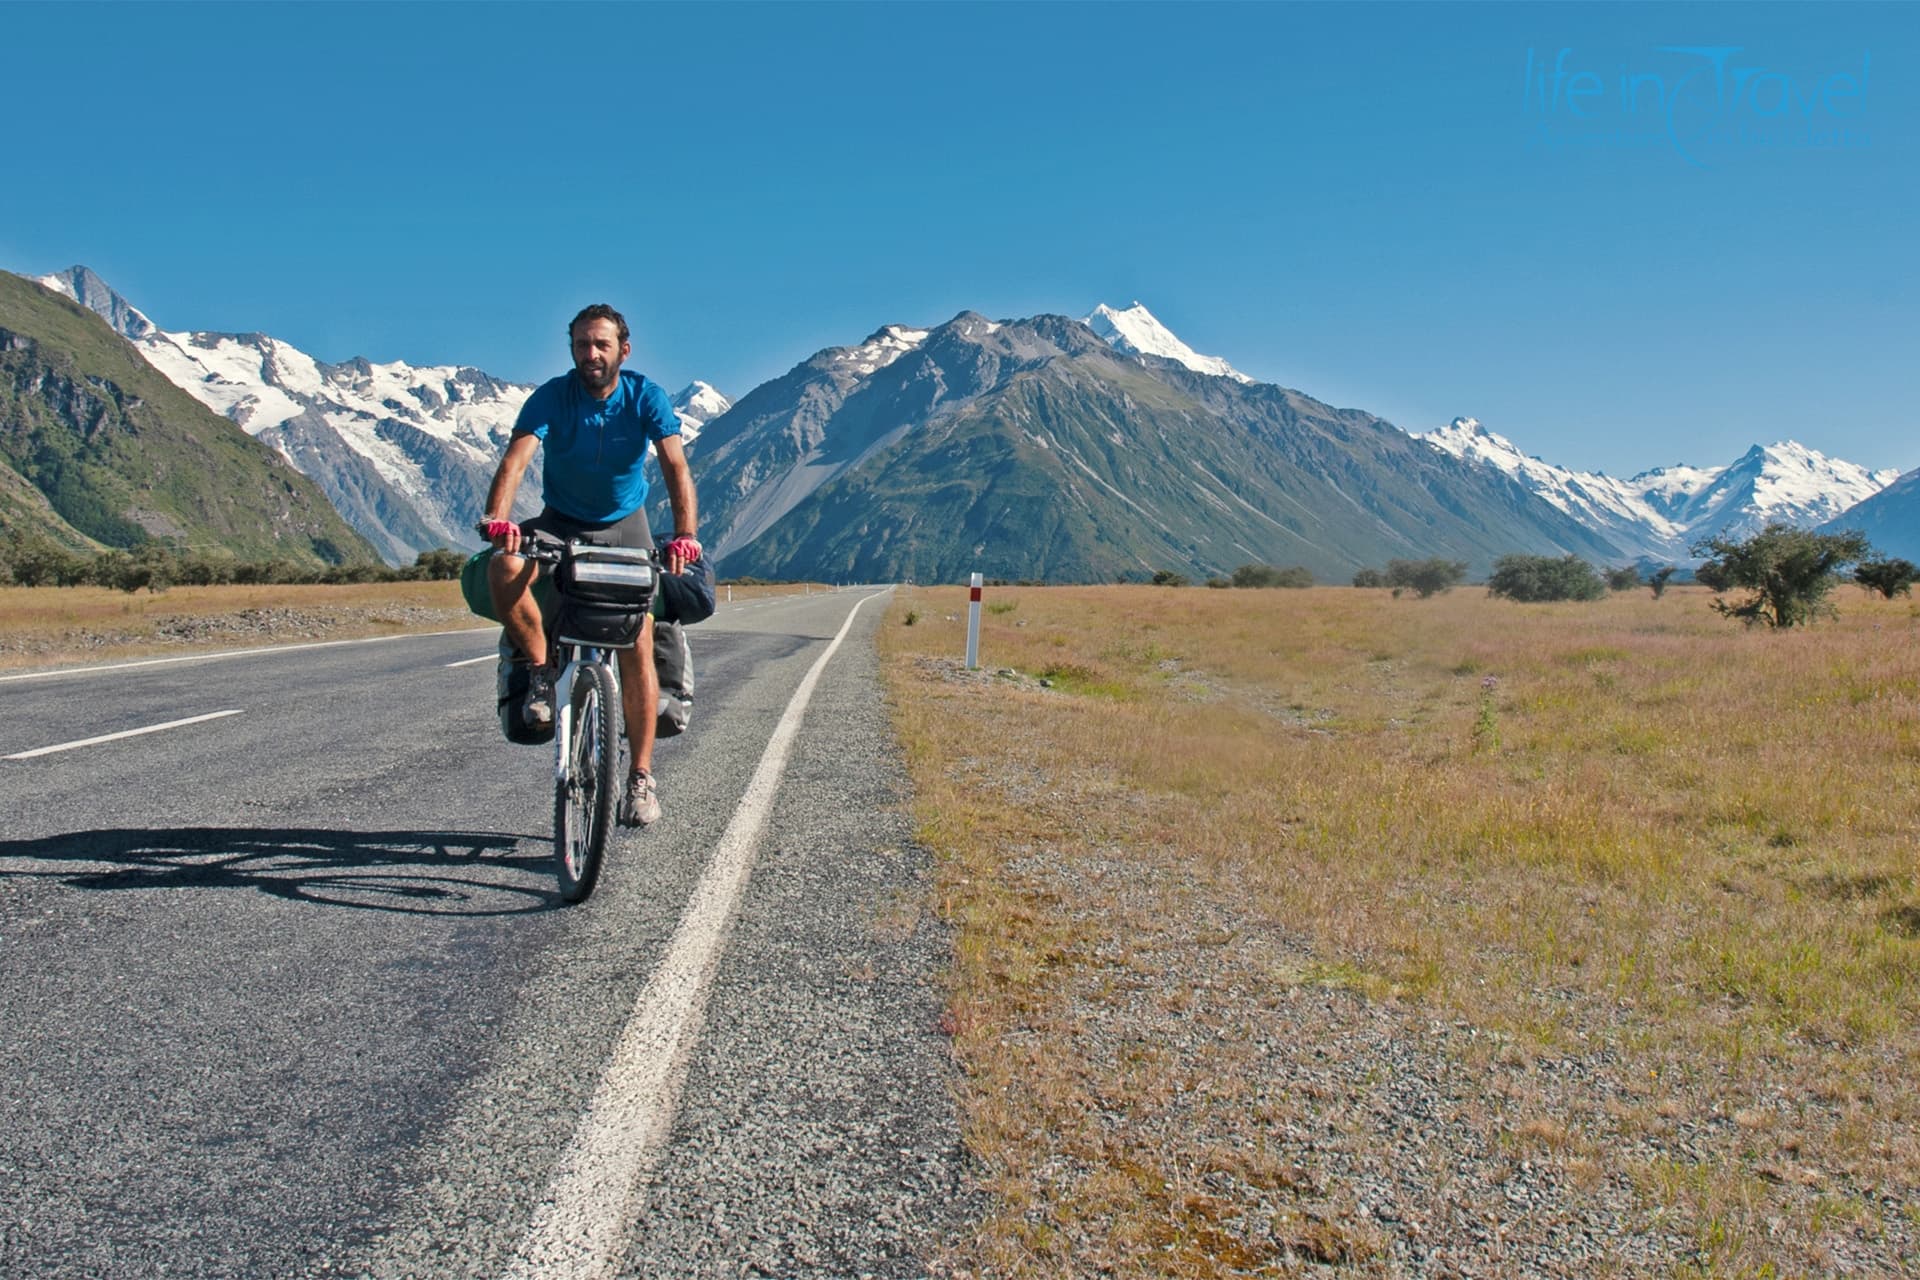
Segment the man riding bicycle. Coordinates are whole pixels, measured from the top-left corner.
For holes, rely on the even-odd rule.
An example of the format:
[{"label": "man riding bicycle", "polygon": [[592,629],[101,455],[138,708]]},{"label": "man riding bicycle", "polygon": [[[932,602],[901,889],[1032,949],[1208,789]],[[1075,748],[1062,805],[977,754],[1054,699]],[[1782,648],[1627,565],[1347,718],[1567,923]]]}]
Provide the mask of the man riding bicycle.
[{"label": "man riding bicycle", "polygon": [[[489,586],[508,641],[532,664],[523,717],[531,727],[552,723],[554,682],[541,615],[531,590],[539,565],[517,554],[526,531],[606,545],[651,548],[653,541],[644,508],[649,486],[643,468],[650,444],[657,455],[673,512],[675,536],[664,547],[665,571],[678,574],[700,558],[695,491],[681,439],[679,420],[662,386],[620,366],[631,353],[628,326],[621,314],[604,303],[584,308],[568,326],[574,370],[538,387],[524,404],[490,488],[485,519],[496,552],[489,567]],[[653,652],[653,619],[649,615],[633,648],[618,650],[624,716],[631,745],[632,768],[617,815],[622,825],[645,827],[661,815],[651,768],[659,695]],[[544,441],[544,510],[518,527],[509,516],[523,475]]]}]

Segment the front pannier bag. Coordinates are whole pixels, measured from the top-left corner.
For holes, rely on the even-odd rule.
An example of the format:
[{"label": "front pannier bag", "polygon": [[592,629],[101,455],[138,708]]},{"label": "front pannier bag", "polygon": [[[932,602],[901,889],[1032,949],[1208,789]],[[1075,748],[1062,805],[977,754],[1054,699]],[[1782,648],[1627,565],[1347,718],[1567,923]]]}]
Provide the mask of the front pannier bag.
[{"label": "front pannier bag", "polygon": [[603,648],[632,648],[653,600],[657,574],[649,549],[574,544],[569,558],[561,564],[558,579],[560,602],[556,630],[559,641]]}]

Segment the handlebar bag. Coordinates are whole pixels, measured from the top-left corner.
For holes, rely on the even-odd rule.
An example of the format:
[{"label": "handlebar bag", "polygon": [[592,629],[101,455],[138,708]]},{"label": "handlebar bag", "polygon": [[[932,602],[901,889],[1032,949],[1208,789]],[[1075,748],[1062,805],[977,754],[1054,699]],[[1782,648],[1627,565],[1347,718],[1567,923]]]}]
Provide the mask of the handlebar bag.
[{"label": "handlebar bag", "polygon": [[557,584],[562,595],[584,602],[628,607],[644,611],[651,605],[659,574],[648,549],[602,546],[576,543],[558,569]]},{"label": "handlebar bag", "polygon": [[602,648],[631,648],[635,644],[654,595],[658,573],[648,549],[575,544],[557,573],[560,601],[556,630],[559,641]]}]

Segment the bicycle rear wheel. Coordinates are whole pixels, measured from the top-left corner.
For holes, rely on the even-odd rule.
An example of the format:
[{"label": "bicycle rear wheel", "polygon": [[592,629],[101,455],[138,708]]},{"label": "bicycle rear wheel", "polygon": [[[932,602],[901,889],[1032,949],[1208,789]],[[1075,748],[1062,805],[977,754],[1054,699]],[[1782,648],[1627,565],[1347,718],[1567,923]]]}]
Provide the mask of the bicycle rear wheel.
[{"label": "bicycle rear wheel", "polygon": [[605,666],[587,661],[576,668],[572,689],[572,734],[565,778],[557,780],[555,792],[555,853],[562,899],[577,904],[591,894],[600,871],[616,800],[619,727],[619,710],[611,674]]}]

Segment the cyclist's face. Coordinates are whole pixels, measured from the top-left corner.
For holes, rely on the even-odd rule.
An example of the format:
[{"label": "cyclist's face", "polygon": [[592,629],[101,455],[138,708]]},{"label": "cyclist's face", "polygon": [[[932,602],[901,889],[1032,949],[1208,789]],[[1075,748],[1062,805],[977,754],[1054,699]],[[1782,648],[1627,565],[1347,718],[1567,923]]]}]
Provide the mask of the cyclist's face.
[{"label": "cyclist's face", "polygon": [[587,387],[597,393],[602,393],[613,386],[622,363],[631,351],[630,343],[621,342],[616,324],[606,319],[595,319],[576,326],[572,338],[572,353],[576,368]]}]

